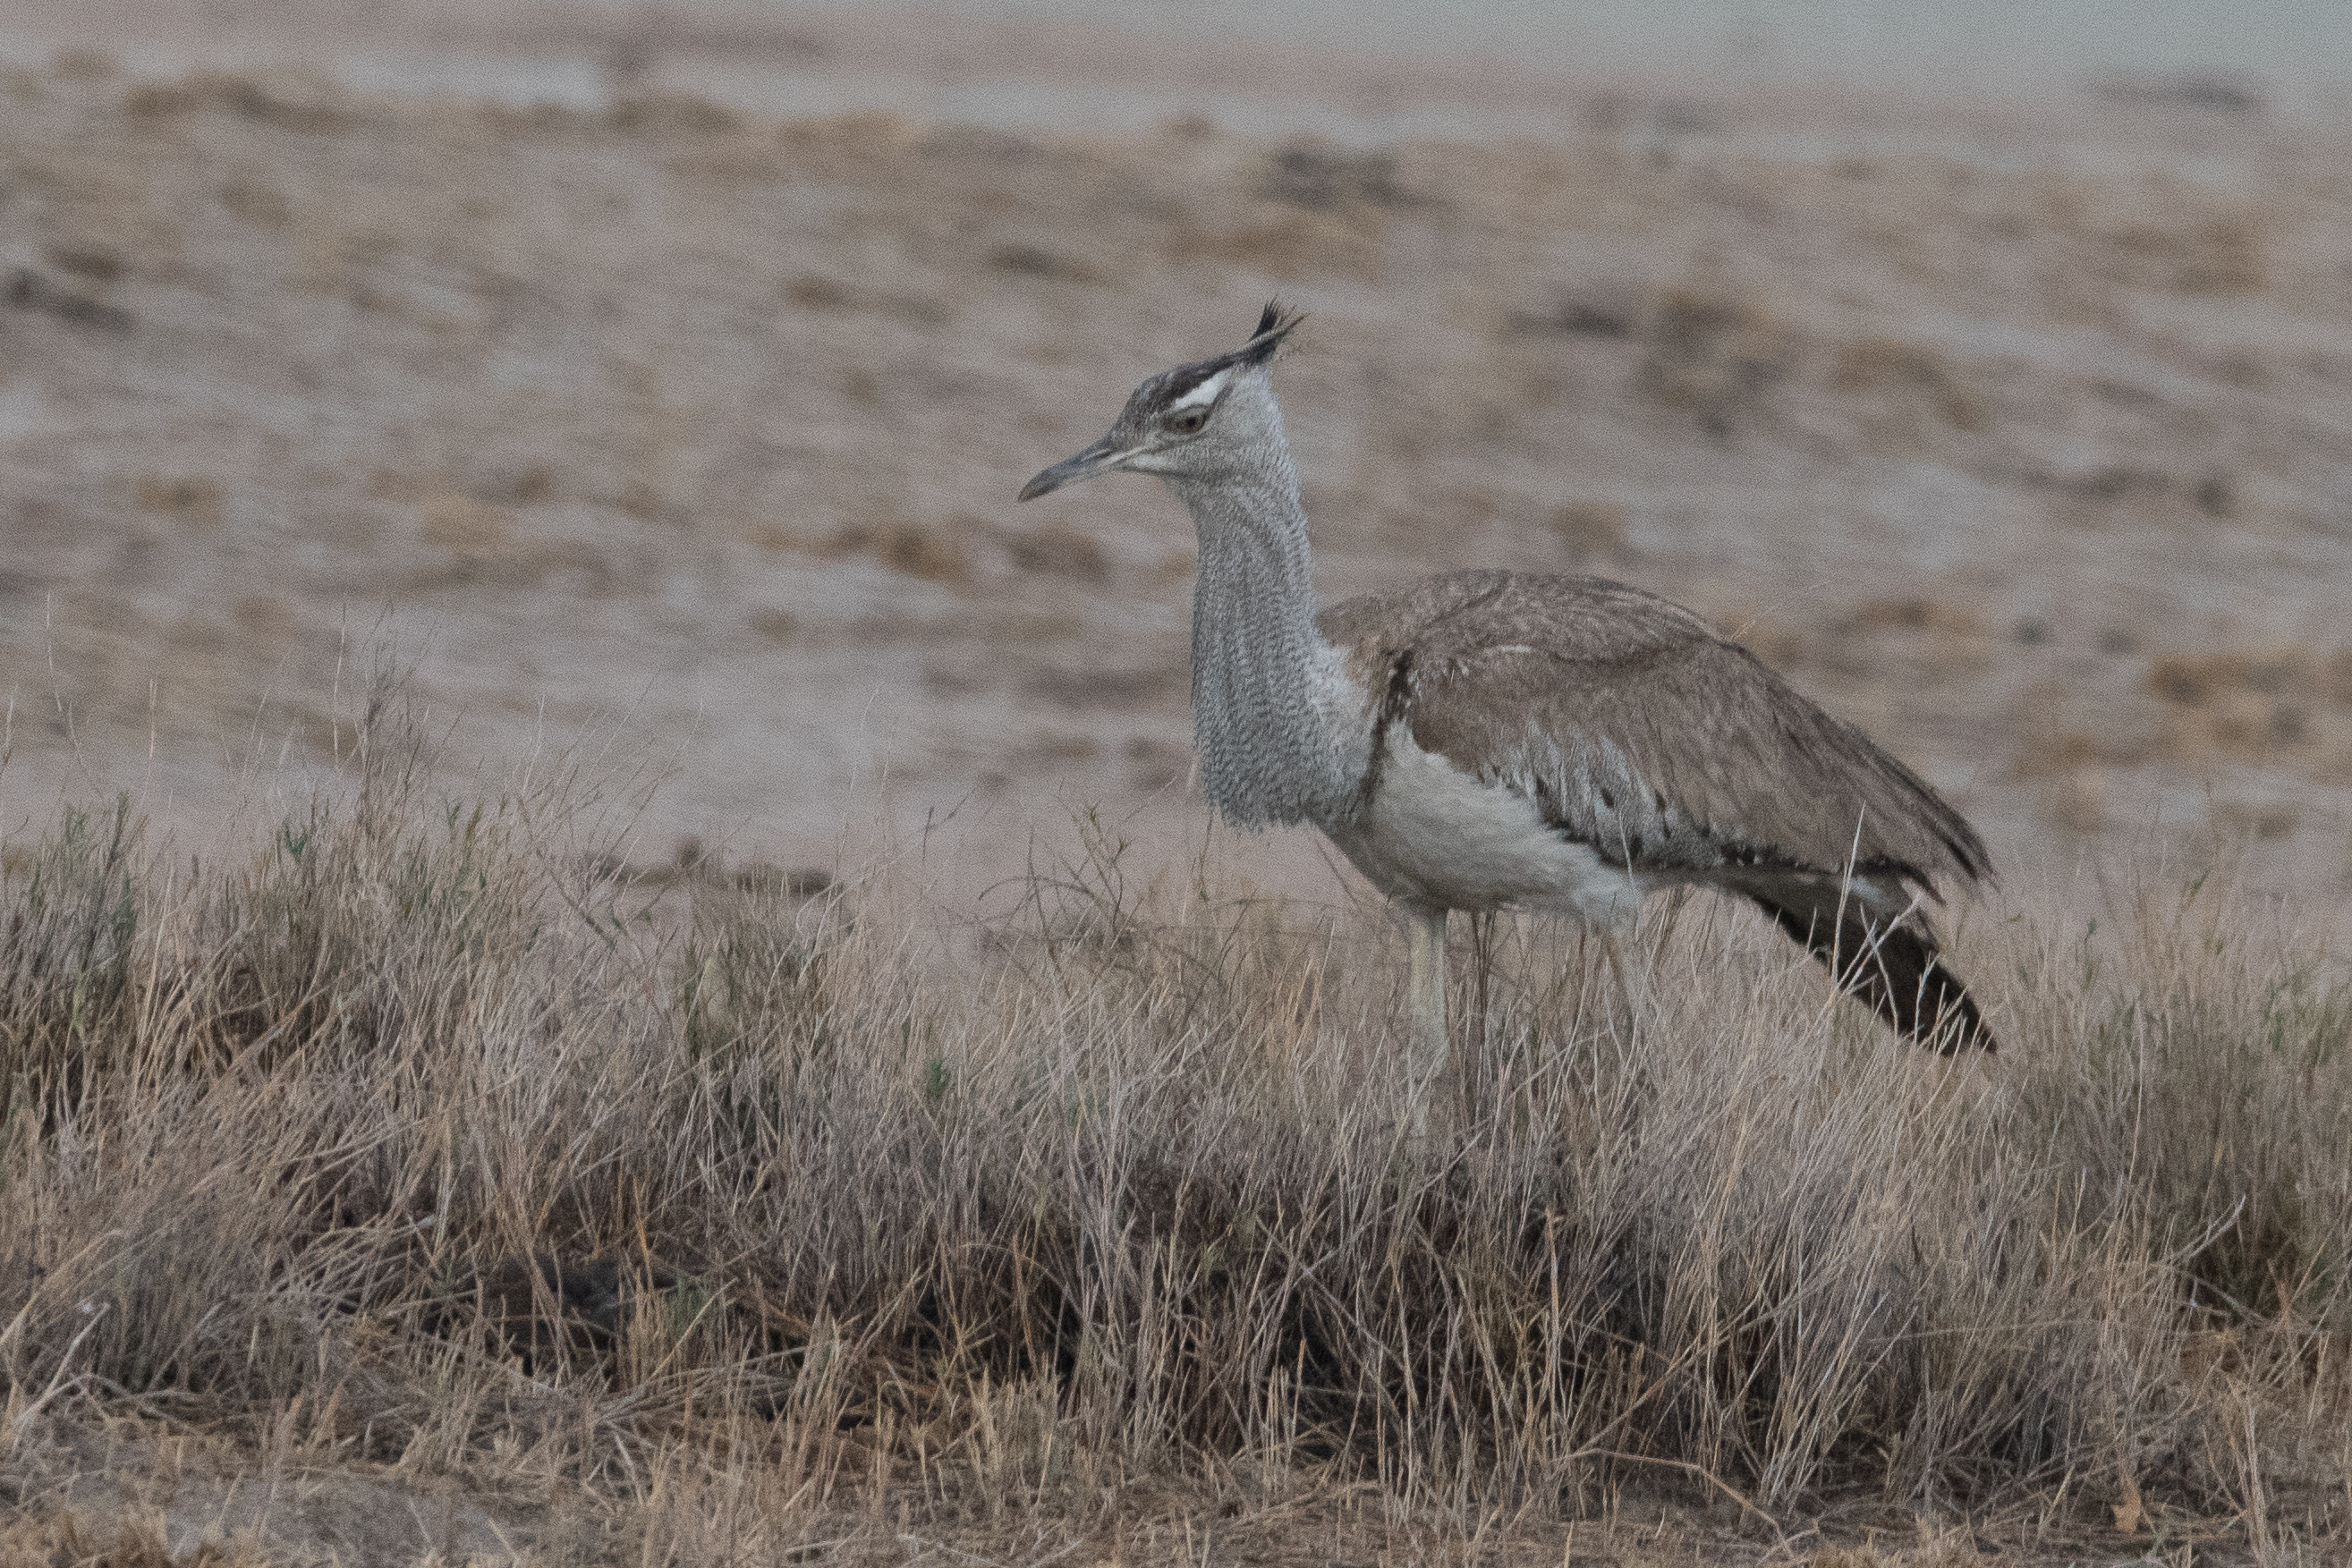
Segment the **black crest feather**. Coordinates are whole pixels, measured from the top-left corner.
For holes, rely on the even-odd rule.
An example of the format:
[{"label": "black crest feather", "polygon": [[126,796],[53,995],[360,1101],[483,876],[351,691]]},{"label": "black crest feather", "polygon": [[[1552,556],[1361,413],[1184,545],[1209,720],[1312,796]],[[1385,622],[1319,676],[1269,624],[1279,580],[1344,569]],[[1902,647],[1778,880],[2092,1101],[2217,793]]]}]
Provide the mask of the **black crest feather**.
[{"label": "black crest feather", "polygon": [[1249,341],[1236,356],[1241,362],[1262,366],[1269,361],[1289,334],[1304,319],[1304,312],[1286,308],[1277,298],[1268,302],[1263,310]]}]

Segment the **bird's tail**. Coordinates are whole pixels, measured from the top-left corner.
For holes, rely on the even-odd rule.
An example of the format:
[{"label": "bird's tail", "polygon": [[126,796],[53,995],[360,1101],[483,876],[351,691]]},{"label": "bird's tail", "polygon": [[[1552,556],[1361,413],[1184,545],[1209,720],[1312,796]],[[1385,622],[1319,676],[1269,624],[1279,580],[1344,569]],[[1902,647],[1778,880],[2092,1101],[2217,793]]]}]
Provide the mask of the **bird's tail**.
[{"label": "bird's tail", "polygon": [[1907,1040],[1949,1054],[1968,1046],[1995,1051],[1998,1045],[1961,980],[1944,964],[1934,933],[1916,912],[1894,918],[1874,915],[1854,898],[1790,897],[1778,891],[1748,894],[1783,930],[1830,967],[1839,987],[1866,1003]]}]

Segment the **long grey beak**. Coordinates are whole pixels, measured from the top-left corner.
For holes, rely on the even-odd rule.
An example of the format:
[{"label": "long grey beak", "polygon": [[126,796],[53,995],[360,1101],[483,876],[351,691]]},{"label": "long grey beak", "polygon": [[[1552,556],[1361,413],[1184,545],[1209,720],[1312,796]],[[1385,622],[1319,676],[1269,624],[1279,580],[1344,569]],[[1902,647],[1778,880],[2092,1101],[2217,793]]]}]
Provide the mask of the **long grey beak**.
[{"label": "long grey beak", "polygon": [[1112,469],[1129,454],[1107,436],[1076,455],[1038,473],[1021,488],[1017,498],[1024,502]]}]

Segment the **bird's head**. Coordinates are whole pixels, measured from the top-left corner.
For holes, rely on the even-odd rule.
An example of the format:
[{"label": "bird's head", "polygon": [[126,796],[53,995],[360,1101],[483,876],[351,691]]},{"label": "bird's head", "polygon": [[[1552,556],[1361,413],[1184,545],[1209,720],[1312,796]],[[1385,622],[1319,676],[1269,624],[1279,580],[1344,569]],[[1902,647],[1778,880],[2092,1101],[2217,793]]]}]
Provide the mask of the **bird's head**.
[{"label": "bird's head", "polygon": [[1232,352],[1158,373],[1139,385],[1108,434],[1073,456],[1037,474],[1019,492],[1024,501],[1104,473],[1119,470],[1154,474],[1171,479],[1213,479],[1280,444],[1280,420],[1266,371],[1273,357],[1302,317],[1276,304],[1266,306],[1248,342]]}]

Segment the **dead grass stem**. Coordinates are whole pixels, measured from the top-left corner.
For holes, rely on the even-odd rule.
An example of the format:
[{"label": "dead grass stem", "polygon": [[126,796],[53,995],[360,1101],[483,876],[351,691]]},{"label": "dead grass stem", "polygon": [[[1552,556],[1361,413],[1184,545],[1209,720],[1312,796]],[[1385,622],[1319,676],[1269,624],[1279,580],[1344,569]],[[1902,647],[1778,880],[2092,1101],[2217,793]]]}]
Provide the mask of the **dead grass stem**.
[{"label": "dead grass stem", "polygon": [[[439,801],[393,699],[365,716],[346,781],[235,863],[195,864],[147,846],[127,806],[70,813],[11,865],[0,961],[0,1469],[29,1498],[89,1422],[228,1443],[246,1455],[593,1519],[593,1555],[794,1560],[839,1536],[874,1544],[981,1529],[1048,1551],[1141,1528],[1154,1487],[1203,1487],[1261,1520],[1365,1518],[1465,1543],[1503,1524],[1613,1518],[1627,1495],[1677,1498],[1755,1549],[1795,1546],[1800,1514],[2005,1517],[2023,1538],[2097,1528],[2228,1541],[2278,1562],[2346,1528],[2352,998],[2325,946],[2208,883],[2137,887],[2089,927],[2036,912],[1962,932],[1958,952],[2002,1017],[2003,1057],[1954,1067],[1900,1049],[1744,918],[1696,903],[1651,929],[1653,1015],[1628,1030],[1567,933],[1504,921],[1473,945],[1480,1040],[1440,1135],[1411,1146],[1396,1064],[1396,938],[1377,914],[1314,914],[1223,894],[1201,865],[1148,878],[1102,833],[976,940],[953,939],[888,875],[845,879],[813,898],[761,883],[642,883],[579,837],[561,789]],[[81,1561],[58,1516],[26,1551]]]}]

